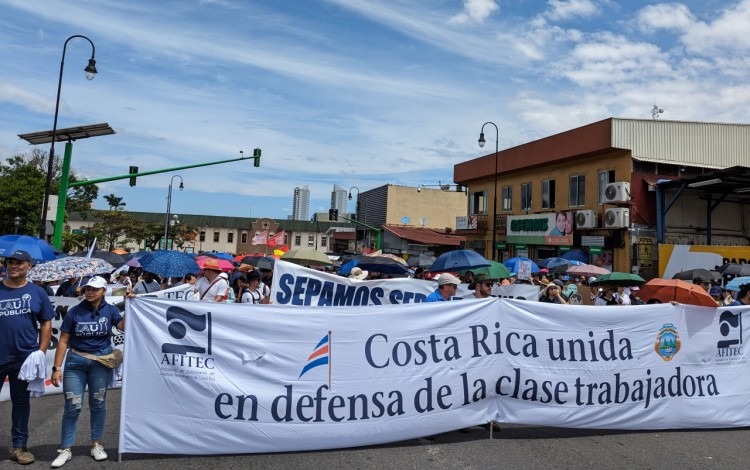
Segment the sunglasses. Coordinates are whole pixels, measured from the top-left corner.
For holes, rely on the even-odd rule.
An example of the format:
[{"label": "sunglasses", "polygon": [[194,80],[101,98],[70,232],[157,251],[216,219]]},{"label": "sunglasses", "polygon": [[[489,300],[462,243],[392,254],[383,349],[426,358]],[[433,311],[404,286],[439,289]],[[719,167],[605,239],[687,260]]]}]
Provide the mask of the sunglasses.
[{"label": "sunglasses", "polygon": [[489,281],[487,282],[483,282],[479,283],[486,287],[492,287],[493,283]]}]

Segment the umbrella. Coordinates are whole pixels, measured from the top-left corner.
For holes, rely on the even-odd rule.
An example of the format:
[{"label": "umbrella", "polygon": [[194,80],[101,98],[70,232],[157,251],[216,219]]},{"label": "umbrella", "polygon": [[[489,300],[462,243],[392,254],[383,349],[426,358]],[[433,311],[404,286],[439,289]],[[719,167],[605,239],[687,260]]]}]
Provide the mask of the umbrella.
[{"label": "umbrella", "polygon": [[550,269],[563,268],[568,269],[566,268],[572,265],[582,265],[583,263],[579,261],[566,259],[561,257],[551,257],[538,261],[538,266],[543,267]]},{"label": "umbrella", "polygon": [[647,282],[642,277],[636,274],[621,272],[612,272],[610,273],[604,274],[597,277],[593,284],[598,285],[630,286],[641,285]]},{"label": "umbrella", "polygon": [[535,273],[540,271],[540,267],[536,263],[530,259],[525,257],[514,257],[506,260],[502,263],[508,268],[509,271],[517,273],[518,271],[518,263],[522,261],[525,262],[530,262],[532,267],[531,272]]},{"label": "umbrella", "polygon": [[429,268],[435,260],[436,258],[432,256],[422,253],[417,256],[412,256],[407,260],[407,264],[412,267],[416,267]]},{"label": "umbrella", "polygon": [[721,282],[723,278],[721,274],[715,271],[710,271],[706,269],[698,268],[676,273],[673,277],[673,279],[678,279],[688,281],[692,281],[699,278],[705,279],[709,281],[717,281]]},{"label": "umbrella", "polygon": [[46,241],[33,236],[23,235],[5,235],[0,237],[0,257],[6,256],[18,250],[23,250],[28,252],[34,261],[47,261],[56,259],[56,249]]},{"label": "umbrella", "polygon": [[430,268],[430,272],[453,272],[463,270],[472,270],[476,268],[490,266],[490,262],[482,256],[476,252],[471,250],[454,250],[444,253],[436,258]]},{"label": "umbrella", "polygon": [[716,269],[722,276],[750,276],[750,264],[727,263]]},{"label": "umbrella", "polygon": [[165,277],[182,277],[186,274],[191,273],[197,274],[200,270],[200,268],[193,257],[189,254],[183,252],[170,250],[159,250],[147,254],[139,259],[142,268],[146,271]]},{"label": "umbrella", "polygon": [[512,276],[511,272],[506,268],[504,264],[494,261],[490,260],[489,262],[491,263],[489,267],[485,267],[477,268],[473,270],[474,274],[484,274],[488,275],[489,279],[494,280],[499,279],[508,278]]},{"label": "umbrella", "polygon": [[404,275],[410,271],[408,267],[389,257],[381,256],[368,256],[370,255],[358,258],[356,265],[362,269],[372,272],[394,275]]},{"label": "umbrella", "polygon": [[731,291],[739,291],[742,285],[750,283],[750,276],[746,276],[742,277],[737,277],[731,280],[726,284],[724,288]]},{"label": "umbrella", "polygon": [[212,253],[213,256],[217,258],[224,259],[228,261],[233,262],[234,258],[231,254],[223,252],[215,252],[217,253]]},{"label": "umbrella", "polygon": [[[97,258],[103,260],[116,267],[119,267],[126,263],[125,257],[109,251],[103,250],[94,250],[90,257],[93,258]],[[88,251],[78,251],[71,256],[76,257],[88,257]]]},{"label": "umbrella", "polygon": [[36,281],[47,282],[75,277],[82,277],[113,272],[116,268],[104,260],[97,258],[67,257],[38,264],[31,268],[27,276],[27,280]]},{"label": "umbrella", "polygon": [[642,286],[640,292],[641,298],[649,300],[656,299],[664,303],[675,301],[679,303],[712,307],[716,308],[717,304],[705,289],[698,285],[689,283],[678,279],[666,279],[656,278],[651,280]]},{"label": "umbrella", "polygon": [[302,265],[319,265],[324,266],[332,264],[330,258],[322,252],[318,251],[313,248],[299,248],[301,249],[290,250],[279,259]]},{"label": "umbrella", "polygon": [[598,276],[610,273],[610,271],[604,268],[593,265],[583,264],[569,267],[566,271],[566,273],[576,275],[594,276]]},{"label": "umbrella", "polygon": [[383,257],[388,258],[404,266],[408,266],[408,265],[407,261],[403,259],[403,258],[393,254],[389,253],[383,253],[379,251],[374,253],[372,253],[365,256],[372,257]]},{"label": "umbrella", "polygon": [[579,261],[583,263],[589,263],[589,254],[580,250],[571,250],[566,252],[559,257],[571,260]]},{"label": "umbrella", "polygon": [[215,260],[218,264],[220,269],[223,271],[232,271],[236,268],[233,263],[225,259],[221,258],[215,258],[208,256],[200,255],[194,260],[202,271],[206,260],[211,259]]},{"label": "umbrella", "polygon": [[275,266],[275,259],[270,256],[265,256],[267,257],[261,257],[254,266],[259,270],[264,269],[273,270]]},{"label": "umbrella", "polygon": [[110,250],[114,253],[119,255],[124,256],[128,254],[128,251],[123,249],[117,249],[113,250]]}]

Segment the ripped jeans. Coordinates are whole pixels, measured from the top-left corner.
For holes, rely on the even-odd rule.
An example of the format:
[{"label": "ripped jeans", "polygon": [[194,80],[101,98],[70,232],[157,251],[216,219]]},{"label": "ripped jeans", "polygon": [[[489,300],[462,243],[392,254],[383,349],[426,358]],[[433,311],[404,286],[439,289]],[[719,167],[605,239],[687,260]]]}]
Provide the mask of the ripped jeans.
[{"label": "ripped jeans", "polygon": [[[112,378],[112,370],[97,362],[83,357],[69,350],[66,358],[63,376],[63,389],[65,400],[65,404],[61,428],[61,449],[71,448],[75,441],[78,419],[83,403],[83,396],[87,385],[89,392],[88,398],[90,413],[91,441],[100,441],[103,436],[106,414],[106,403],[107,387]],[[91,354],[98,355],[111,353],[111,346]]]}]

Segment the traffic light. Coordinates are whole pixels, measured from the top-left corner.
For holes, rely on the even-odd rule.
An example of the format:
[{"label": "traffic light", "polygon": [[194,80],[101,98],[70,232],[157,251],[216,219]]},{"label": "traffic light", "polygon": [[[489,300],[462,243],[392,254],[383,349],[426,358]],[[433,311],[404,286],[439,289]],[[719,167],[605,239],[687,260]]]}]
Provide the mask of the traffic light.
[{"label": "traffic light", "polygon": [[253,153],[254,163],[254,167],[260,167],[261,148],[255,148]]},{"label": "traffic light", "polygon": [[338,209],[332,209],[329,209],[329,220],[332,221],[337,221],[338,219]]},{"label": "traffic light", "polygon": [[[130,166],[129,169],[129,174],[133,175],[138,173],[139,169],[137,166]],[[132,187],[136,186],[136,177],[132,176],[129,180],[129,185]]]}]

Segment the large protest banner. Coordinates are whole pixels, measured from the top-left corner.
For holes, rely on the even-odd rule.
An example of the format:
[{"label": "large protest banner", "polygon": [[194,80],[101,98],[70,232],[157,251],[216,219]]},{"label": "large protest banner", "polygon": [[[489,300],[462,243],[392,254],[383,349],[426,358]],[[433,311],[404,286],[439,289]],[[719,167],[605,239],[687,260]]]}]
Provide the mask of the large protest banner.
[{"label": "large protest banner", "polygon": [[[304,267],[278,259],[275,264],[272,288],[272,302],[277,305],[352,306],[420,303],[437,288],[437,282],[406,278],[400,278],[377,280],[356,280]],[[509,298],[520,297],[530,300],[538,300],[539,287],[530,285],[517,285],[513,286],[495,286],[492,291],[493,295]],[[473,296],[473,291],[469,290],[467,284],[460,284],[456,296],[466,298]]]},{"label": "large protest banner", "polygon": [[208,454],[290,451],[370,445],[436,434],[494,420],[565,427],[630,429],[701,428],[744,426],[750,425],[749,367],[743,350],[749,334],[742,327],[742,308],[713,309],[702,307],[663,305],[592,307],[497,299],[408,305],[315,308],[170,301],[144,298],[128,301],[128,327],[119,450],[123,453]]}]

